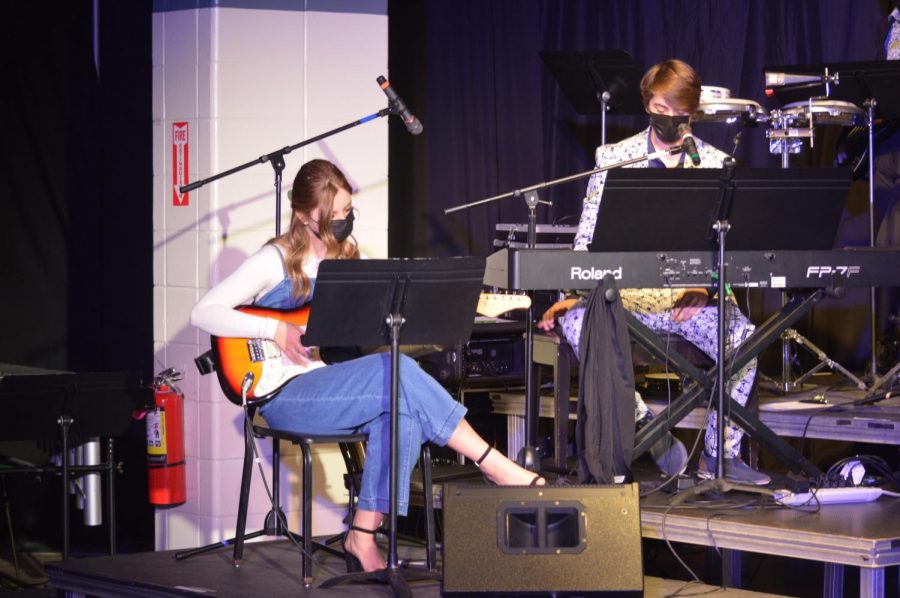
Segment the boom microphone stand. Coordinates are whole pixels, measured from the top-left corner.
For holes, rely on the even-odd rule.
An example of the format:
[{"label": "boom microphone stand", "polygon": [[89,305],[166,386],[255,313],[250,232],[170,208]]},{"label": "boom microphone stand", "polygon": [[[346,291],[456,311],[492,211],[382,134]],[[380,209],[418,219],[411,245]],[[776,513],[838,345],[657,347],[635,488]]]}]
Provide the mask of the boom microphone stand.
[{"label": "boom microphone stand", "polygon": [[[207,184],[258,164],[269,162],[274,170],[276,195],[275,216],[275,234],[279,237],[281,230],[281,216],[282,173],[285,167],[284,156],[294,150],[316,142],[356,126],[393,113],[403,118],[412,135],[420,133],[422,128],[416,119],[412,116],[404,103],[392,88],[390,84],[382,75],[377,80],[389,99],[389,106],[374,113],[298,143],[281,148],[243,164],[201,180],[180,187],[179,192],[183,194],[203,186]],[[413,120],[419,128],[413,131]]]},{"label": "boom microphone stand", "polygon": [[289,146],[284,147],[261,156],[253,160],[198,181],[180,187],[179,192],[183,194],[201,187],[207,184],[236,173],[255,165],[269,162],[274,170],[276,195],[275,214],[275,235],[279,236],[281,232],[281,208],[282,186],[282,173],[285,167],[284,156],[294,150],[316,142],[353,127],[387,115],[395,112],[392,107],[388,107],[354,121],[313,137]]},{"label": "boom microphone stand", "polygon": [[[529,210],[527,237],[527,247],[531,249],[535,248],[536,232],[536,217],[535,210],[538,203],[552,206],[552,203],[538,199],[538,191],[560,184],[575,181],[606,171],[658,158],[666,154],[675,155],[682,151],[682,146],[678,145],[665,150],[658,151],[650,154],[595,168],[591,170],[540,183],[506,193],[449,208],[443,212],[447,214],[513,197],[524,199]],[[535,381],[536,375],[533,357],[534,309],[532,301],[526,313],[525,355],[526,389],[525,412],[525,432],[524,445],[516,459],[523,467],[533,470],[539,470],[540,466],[535,443],[538,432],[539,396]]]}]

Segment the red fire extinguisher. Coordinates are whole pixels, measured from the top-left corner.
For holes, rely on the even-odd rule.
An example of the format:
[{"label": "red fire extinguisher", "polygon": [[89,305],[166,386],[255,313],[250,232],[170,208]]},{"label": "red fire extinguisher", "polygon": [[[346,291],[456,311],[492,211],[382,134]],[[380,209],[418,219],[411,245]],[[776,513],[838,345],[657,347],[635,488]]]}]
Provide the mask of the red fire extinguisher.
[{"label": "red fire extinguisher", "polygon": [[173,382],[183,379],[183,372],[170,368],[158,374],[154,380],[154,404],[146,414],[147,459],[149,490],[149,503],[159,507],[173,507],[186,503],[186,478],[184,436],[184,420],[183,395]]}]

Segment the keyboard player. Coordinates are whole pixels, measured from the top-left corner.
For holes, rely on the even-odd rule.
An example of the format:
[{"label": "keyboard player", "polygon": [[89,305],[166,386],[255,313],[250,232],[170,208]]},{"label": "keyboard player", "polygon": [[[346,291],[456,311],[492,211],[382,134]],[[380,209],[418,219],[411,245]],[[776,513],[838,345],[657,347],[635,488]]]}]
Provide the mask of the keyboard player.
[{"label": "keyboard player", "polygon": [[[701,81],[694,69],[682,61],[673,59],[654,65],[643,76],[640,86],[643,103],[649,117],[650,127],[618,143],[600,146],[595,153],[598,167],[657,152],[683,143],[686,124],[688,135],[691,116],[697,111],[700,101]],[[717,353],[718,310],[704,287],[683,289],[624,289],[621,294],[623,305],[648,327],[658,333],[667,332],[679,334],[715,360]],[[629,167],[672,168],[721,168],[728,155],[692,136],[697,150],[634,164]],[[555,304],[545,312],[538,327],[550,331],[558,318],[566,338],[577,354],[585,308],[583,299],[570,298]],[[727,478],[743,483],[762,485],[769,483],[769,477],[743,463],[739,455],[742,430],[726,426],[725,447],[725,473]],[[574,250],[586,250],[592,238],[607,173],[601,172],[593,176],[589,182],[574,246]],[[746,405],[756,374],[756,359],[729,378],[727,391],[732,398],[742,405]],[[754,331],[754,326],[739,310],[736,304],[731,303],[727,319],[729,351],[745,340]],[[705,438],[705,446],[698,468],[701,477],[710,477],[715,474],[716,439],[716,412],[711,412]],[[636,396],[635,421],[644,425],[652,416],[645,404]],[[680,443],[664,457],[675,462],[686,453]],[[684,464],[671,462],[662,468],[668,472]]]}]

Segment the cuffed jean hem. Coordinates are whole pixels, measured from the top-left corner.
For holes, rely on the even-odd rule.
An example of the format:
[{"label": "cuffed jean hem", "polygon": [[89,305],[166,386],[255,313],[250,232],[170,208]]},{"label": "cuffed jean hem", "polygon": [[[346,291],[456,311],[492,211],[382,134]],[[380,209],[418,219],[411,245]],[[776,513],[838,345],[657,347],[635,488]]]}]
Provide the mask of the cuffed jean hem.
[{"label": "cuffed jean hem", "polygon": [[461,403],[456,403],[448,414],[447,417],[436,432],[434,438],[429,440],[434,444],[441,447],[446,446],[453,433],[459,425],[466,413],[466,409]]},{"label": "cuffed jean hem", "polygon": [[[389,501],[381,499],[367,500],[359,499],[357,503],[357,510],[361,510],[386,514],[388,514],[390,508]],[[397,511],[399,516],[406,516],[408,512],[409,502],[399,502],[398,500]]]}]

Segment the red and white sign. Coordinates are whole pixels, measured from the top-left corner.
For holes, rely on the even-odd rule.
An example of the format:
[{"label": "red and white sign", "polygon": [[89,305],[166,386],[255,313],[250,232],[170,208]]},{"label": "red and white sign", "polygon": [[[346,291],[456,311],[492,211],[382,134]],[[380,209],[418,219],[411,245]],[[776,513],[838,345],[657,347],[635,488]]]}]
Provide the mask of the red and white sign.
[{"label": "red and white sign", "polygon": [[173,206],[189,206],[189,193],[182,193],[179,191],[180,187],[188,183],[189,161],[189,135],[188,122],[174,122],[172,131],[173,181]]}]

